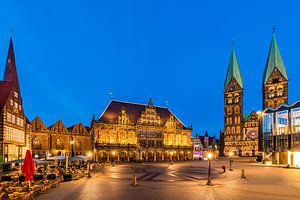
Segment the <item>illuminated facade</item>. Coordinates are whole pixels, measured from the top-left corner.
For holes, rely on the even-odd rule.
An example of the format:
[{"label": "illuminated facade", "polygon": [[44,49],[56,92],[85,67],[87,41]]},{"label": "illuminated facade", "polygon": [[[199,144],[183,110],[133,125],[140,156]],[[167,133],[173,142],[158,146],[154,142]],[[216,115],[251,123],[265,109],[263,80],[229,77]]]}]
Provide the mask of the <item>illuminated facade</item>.
[{"label": "illuminated facade", "polygon": [[[263,112],[257,112],[253,111],[248,115],[243,113],[243,82],[236,56],[233,48],[225,82],[224,93],[224,154],[229,156],[229,152],[233,152],[233,154],[241,156],[255,156],[259,151],[263,151],[263,137],[261,129],[261,124]],[[275,31],[273,34],[267,60],[263,75],[263,109],[270,108],[274,108],[288,103],[288,78],[275,36]]]},{"label": "illuminated facade", "polygon": [[169,109],[170,108],[154,106],[151,98],[147,105],[143,104],[131,103],[113,100],[109,104],[98,120],[93,119],[91,128],[95,147],[96,159],[100,161],[108,161],[112,160],[119,161],[132,161],[139,160],[150,161],[181,160],[192,159],[192,154],[193,146],[190,138],[192,130],[184,125]]},{"label": "illuminated facade", "polygon": [[18,77],[15,58],[12,38],[10,38],[10,41],[5,69],[3,79],[0,83],[0,152],[1,160],[6,161],[22,158],[25,156],[26,149],[30,149],[31,129],[30,125],[27,121],[24,112],[20,90]]},{"label": "illuminated facade", "polygon": [[32,149],[33,155],[37,155],[39,158],[43,158],[51,156],[62,155],[66,153],[71,156],[72,155],[76,156],[77,155],[87,155],[87,153],[91,151],[91,139],[90,135],[89,128],[84,126],[82,123],[75,124],[75,125],[68,128],[65,126],[61,120],[59,120],[51,126],[47,128],[40,118],[38,117],[31,122],[32,126]]},{"label": "illuminated facade", "polygon": [[263,113],[263,120],[262,120],[264,139],[264,146],[267,157],[273,158],[272,159],[273,164],[288,164],[291,166],[300,167],[300,101],[298,101],[293,104],[289,105],[281,105],[274,109],[268,107]]},{"label": "illuminated facade", "polygon": [[224,86],[224,134],[222,137],[224,146],[222,154],[229,155],[229,153],[233,153],[233,155],[246,156],[255,156],[258,151],[258,118],[255,112],[252,112],[249,116],[245,116],[243,112],[243,82],[240,70],[234,48],[232,48],[231,54]]}]

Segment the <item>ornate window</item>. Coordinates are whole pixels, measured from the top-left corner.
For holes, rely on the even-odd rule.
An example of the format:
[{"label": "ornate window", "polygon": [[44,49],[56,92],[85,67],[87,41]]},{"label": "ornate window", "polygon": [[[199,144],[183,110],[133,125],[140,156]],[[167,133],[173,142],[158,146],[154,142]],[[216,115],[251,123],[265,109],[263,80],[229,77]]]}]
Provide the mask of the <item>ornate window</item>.
[{"label": "ornate window", "polygon": [[41,149],[41,141],[39,137],[34,137],[32,141],[32,145],[33,149]]},{"label": "ornate window", "polygon": [[240,112],[240,107],[239,106],[235,106],[234,108],[234,112],[235,114],[239,114]]},{"label": "ornate window", "polygon": [[58,150],[62,150],[64,148],[63,141],[61,139],[57,139],[56,142],[56,147]]},{"label": "ornate window", "polygon": [[234,134],[235,134],[235,127],[232,127],[231,129],[231,133]]},{"label": "ornate window", "polygon": [[230,134],[230,127],[227,127],[226,133],[229,134]]}]

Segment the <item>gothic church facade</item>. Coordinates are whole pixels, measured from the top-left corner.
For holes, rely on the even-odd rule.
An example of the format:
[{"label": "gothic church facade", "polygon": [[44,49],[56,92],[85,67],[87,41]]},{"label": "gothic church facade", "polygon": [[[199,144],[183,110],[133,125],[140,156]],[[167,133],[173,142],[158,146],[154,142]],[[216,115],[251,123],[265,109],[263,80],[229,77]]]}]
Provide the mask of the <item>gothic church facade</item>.
[{"label": "gothic church facade", "polygon": [[[243,80],[237,58],[234,47],[231,54],[224,86],[224,155],[249,156],[255,156],[262,150],[261,139],[261,129],[260,131],[261,124],[262,112],[257,112],[253,110],[250,114],[245,114],[243,108],[243,99],[244,89]],[[271,108],[275,108],[283,104],[288,104],[288,79],[285,66],[283,62],[274,32],[273,33],[271,43],[265,68],[263,75],[262,94],[263,99],[262,102],[262,109]]]}]

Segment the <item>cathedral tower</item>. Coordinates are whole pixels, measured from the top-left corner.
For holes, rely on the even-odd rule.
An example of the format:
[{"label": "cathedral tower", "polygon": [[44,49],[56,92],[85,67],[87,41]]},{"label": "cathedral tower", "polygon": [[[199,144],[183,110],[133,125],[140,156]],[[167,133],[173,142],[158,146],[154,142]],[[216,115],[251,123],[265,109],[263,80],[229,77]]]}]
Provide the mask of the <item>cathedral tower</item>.
[{"label": "cathedral tower", "polygon": [[225,133],[224,137],[225,143],[225,154],[228,154],[229,152],[238,153],[238,149],[235,149],[235,142],[239,141],[241,140],[241,136],[243,125],[243,82],[242,78],[237,59],[234,48],[232,50],[228,67],[227,74],[225,81],[224,88],[224,129]]},{"label": "cathedral tower", "polygon": [[277,107],[279,105],[288,103],[288,77],[286,71],[280,52],[276,39],[275,34],[274,30],[271,43],[265,68],[263,76],[263,109],[270,107],[273,108]]}]

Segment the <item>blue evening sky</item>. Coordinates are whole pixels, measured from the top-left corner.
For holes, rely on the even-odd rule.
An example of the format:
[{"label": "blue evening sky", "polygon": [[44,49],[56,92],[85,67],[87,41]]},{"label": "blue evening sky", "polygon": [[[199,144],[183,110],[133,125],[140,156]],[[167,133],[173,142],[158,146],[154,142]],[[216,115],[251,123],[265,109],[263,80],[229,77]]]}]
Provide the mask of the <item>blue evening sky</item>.
[{"label": "blue evening sky", "polygon": [[194,131],[202,134],[206,129],[212,135],[223,128],[223,87],[233,39],[244,82],[244,112],[250,112],[253,108],[260,110],[262,106],[262,76],[272,34],[273,24],[277,27],[276,35],[289,78],[289,103],[299,100],[300,79],[296,77],[300,72],[300,27],[300,2],[293,3],[285,1],[211,1],[166,1],[158,0],[144,1],[140,0],[130,1],[125,0],[113,1],[109,0],[35,1],[12,0],[0,2],[0,73],[4,70],[9,39],[10,26],[15,30],[13,36],[21,89],[25,111],[31,121],[38,115],[49,126],[61,118],[67,127],[80,121],[89,126],[93,113],[100,116],[110,99],[108,93],[112,91],[114,99],[147,104],[150,94],[155,104],[164,106],[167,99],[172,111],[187,125],[193,124]]}]

